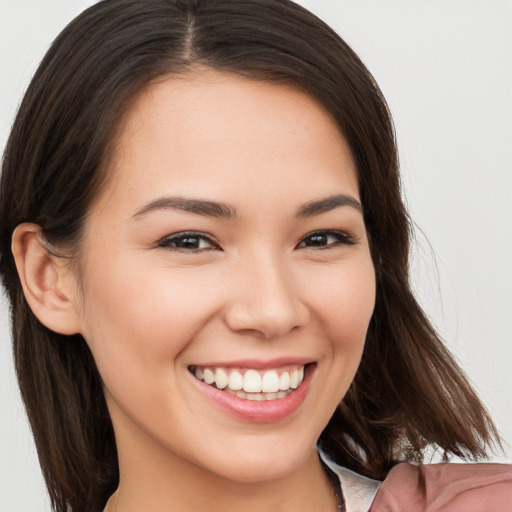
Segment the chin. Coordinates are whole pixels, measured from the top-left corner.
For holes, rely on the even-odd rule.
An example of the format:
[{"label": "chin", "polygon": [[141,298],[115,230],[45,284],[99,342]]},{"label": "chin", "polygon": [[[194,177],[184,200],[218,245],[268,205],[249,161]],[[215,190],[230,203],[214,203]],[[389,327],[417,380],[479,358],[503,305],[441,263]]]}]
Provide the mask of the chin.
[{"label": "chin", "polygon": [[266,443],[254,438],[247,440],[248,447],[235,447],[227,453],[211,454],[211,464],[207,464],[203,467],[223,478],[234,482],[251,483],[280,480],[293,474],[315,453],[316,447],[315,443],[305,445],[298,440],[292,443]]}]

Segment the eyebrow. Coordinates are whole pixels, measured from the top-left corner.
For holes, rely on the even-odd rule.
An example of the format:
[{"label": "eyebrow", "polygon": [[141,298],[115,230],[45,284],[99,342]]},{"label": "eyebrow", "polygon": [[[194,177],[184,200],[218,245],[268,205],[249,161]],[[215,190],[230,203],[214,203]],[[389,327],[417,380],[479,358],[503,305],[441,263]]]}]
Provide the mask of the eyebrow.
[{"label": "eyebrow", "polygon": [[[180,196],[171,196],[167,197],[162,197],[150,202],[135,213],[134,217],[139,217],[157,210],[178,210],[190,213],[229,220],[233,220],[239,217],[237,210],[234,206],[224,203],[208,200],[188,198]],[[309,217],[327,212],[339,207],[351,207],[362,213],[362,207],[360,202],[351,196],[343,194],[338,194],[321,199],[312,201],[302,205],[296,213],[296,217]]]},{"label": "eyebrow", "polygon": [[336,208],[348,206],[354,208],[360,212],[363,211],[361,203],[353,197],[343,194],[339,194],[337,195],[329,196],[322,199],[309,202],[300,207],[296,215],[298,217],[309,217],[330,211]]},{"label": "eyebrow", "polygon": [[153,211],[165,209],[178,210],[195,214],[232,220],[238,217],[237,211],[233,206],[223,203],[212,201],[199,199],[187,198],[179,196],[173,196],[169,197],[163,197],[150,202],[137,212],[133,217],[138,217]]}]

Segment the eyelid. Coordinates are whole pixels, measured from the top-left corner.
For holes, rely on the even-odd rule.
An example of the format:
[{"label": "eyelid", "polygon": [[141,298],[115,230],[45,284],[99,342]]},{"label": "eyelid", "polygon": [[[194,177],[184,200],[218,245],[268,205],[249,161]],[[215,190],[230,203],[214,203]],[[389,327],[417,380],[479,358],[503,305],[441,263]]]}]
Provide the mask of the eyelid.
[{"label": "eyelid", "polygon": [[[301,240],[298,242],[296,247],[300,248],[323,249],[328,249],[342,245],[355,245],[357,242],[357,238],[345,231],[330,229],[318,229],[310,232],[303,236]],[[322,245],[320,246],[300,246],[308,237],[314,236],[315,235],[323,235],[332,236],[336,238],[338,243]]]},{"label": "eyelid", "polygon": [[[157,247],[182,252],[196,253],[214,249],[220,249],[219,245],[214,238],[214,237],[206,233],[202,232],[186,230],[170,234],[164,237],[157,242]],[[208,242],[212,247],[208,248],[198,249],[190,249],[175,247],[171,247],[171,242],[187,236],[194,237]]]}]

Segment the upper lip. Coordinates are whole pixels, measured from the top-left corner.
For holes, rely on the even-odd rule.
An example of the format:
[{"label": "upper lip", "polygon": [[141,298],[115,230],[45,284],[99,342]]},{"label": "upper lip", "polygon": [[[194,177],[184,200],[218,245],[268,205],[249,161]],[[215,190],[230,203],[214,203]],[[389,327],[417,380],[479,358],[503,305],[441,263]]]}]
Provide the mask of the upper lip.
[{"label": "upper lip", "polygon": [[273,358],[268,360],[256,359],[242,359],[226,361],[210,361],[203,363],[198,363],[189,366],[212,367],[220,367],[227,368],[231,367],[238,368],[265,369],[273,369],[288,365],[306,365],[315,362],[314,359],[306,357],[288,357]]}]

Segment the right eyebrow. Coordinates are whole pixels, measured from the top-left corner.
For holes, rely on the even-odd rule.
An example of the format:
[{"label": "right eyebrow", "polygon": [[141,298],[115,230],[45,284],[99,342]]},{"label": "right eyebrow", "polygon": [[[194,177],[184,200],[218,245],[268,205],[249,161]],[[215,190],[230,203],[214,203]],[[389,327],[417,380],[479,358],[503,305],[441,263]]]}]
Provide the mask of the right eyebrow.
[{"label": "right eyebrow", "polygon": [[206,200],[192,198],[188,198],[181,196],[166,196],[154,200],[145,205],[134,214],[134,217],[140,217],[156,210],[178,210],[195,214],[232,220],[238,217],[236,209],[231,205],[224,203]]},{"label": "right eyebrow", "polygon": [[306,203],[297,211],[297,217],[309,217],[330,211],[336,208],[347,206],[353,208],[362,213],[363,209],[361,203],[354,197],[344,194],[338,194]]}]

